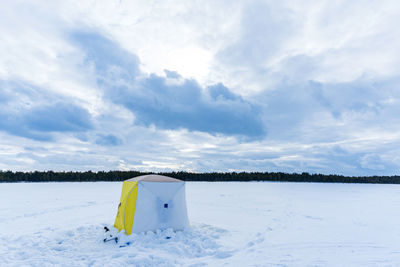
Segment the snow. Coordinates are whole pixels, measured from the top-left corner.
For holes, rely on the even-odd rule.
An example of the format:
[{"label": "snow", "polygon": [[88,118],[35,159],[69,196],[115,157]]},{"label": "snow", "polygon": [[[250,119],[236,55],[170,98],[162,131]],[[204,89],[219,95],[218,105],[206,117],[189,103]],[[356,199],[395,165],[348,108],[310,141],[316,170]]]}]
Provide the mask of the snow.
[{"label": "snow", "polygon": [[[190,229],[175,232],[170,229],[127,236],[112,229],[111,233],[119,236],[120,243],[102,241],[106,236],[102,227],[107,226],[111,228],[117,211],[122,183],[99,182],[95,183],[34,183],[0,184],[0,266],[180,266],[391,266],[400,266],[400,231],[398,209],[400,205],[400,187],[396,185],[340,184],[251,182],[243,183],[224,183],[188,182],[186,186],[189,218],[191,222]],[[121,248],[127,241],[131,244]]]}]

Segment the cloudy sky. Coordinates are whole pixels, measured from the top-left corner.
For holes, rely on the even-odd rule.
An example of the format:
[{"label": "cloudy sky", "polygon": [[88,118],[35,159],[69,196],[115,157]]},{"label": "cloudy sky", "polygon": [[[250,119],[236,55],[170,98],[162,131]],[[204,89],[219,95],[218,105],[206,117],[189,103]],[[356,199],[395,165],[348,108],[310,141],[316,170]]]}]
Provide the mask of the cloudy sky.
[{"label": "cloudy sky", "polygon": [[330,173],[349,175],[385,175],[400,174],[400,9],[399,1],[320,1],[201,1],[188,1],[65,0],[61,1],[5,1],[0,10],[0,170],[118,170],[165,171],[182,170],[200,172],[223,171],[268,171]]}]

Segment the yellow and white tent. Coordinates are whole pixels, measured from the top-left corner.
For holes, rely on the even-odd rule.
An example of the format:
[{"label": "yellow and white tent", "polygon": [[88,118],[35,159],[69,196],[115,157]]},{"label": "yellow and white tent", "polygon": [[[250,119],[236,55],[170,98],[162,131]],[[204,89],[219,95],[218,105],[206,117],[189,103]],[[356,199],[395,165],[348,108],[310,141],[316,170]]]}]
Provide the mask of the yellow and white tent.
[{"label": "yellow and white tent", "polygon": [[159,229],[171,228],[175,230],[181,230],[189,226],[186,203],[185,192],[185,182],[181,180],[160,175],[145,175],[126,180],[123,183],[121,196],[117,214],[114,225],[119,231],[124,230],[126,234],[137,233],[145,231],[153,231]]}]

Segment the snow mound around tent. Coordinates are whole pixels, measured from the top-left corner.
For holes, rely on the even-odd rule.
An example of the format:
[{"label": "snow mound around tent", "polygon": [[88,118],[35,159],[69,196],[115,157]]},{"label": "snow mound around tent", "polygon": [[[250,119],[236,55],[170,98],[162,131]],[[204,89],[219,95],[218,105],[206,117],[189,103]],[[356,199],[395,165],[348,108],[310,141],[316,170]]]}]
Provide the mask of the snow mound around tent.
[{"label": "snow mound around tent", "polygon": [[200,263],[202,258],[225,258],[231,255],[230,251],[226,250],[226,246],[222,246],[219,242],[220,237],[230,234],[225,230],[200,223],[182,231],[173,231],[172,229],[160,230],[127,236],[122,232],[118,233],[116,229],[111,226],[107,225],[110,230],[107,235],[111,234],[119,238],[118,244],[113,241],[104,243],[103,240],[106,235],[102,226],[88,226],[66,231],[55,231],[47,228],[45,232],[38,231],[32,235],[22,236],[14,239],[10,236],[0,239],[0,251],[8,251],[0,256],[7,266],[124,266],[128,265],[141,266],[173,266],[186,264],[193,259],[193,263]]}]

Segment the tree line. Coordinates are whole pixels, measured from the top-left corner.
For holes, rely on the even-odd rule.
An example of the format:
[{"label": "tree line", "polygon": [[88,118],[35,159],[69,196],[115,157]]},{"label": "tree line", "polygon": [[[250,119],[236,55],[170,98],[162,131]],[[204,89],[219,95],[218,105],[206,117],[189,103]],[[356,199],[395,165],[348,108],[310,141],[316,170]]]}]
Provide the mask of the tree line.
[{"label": "tree line", "polygon": [[[300,173],[266,172],[229,172],[223,173],[219,172],[205,173],[196,173],[179,171],[181,172],[163,172],[158,174],[164,175],[187,181],[209,181],[213,182],[222,181],[265,181],[300,182],[315,182],[338,183],[368,183],[391,184],[400,184],[400,176],[348,176],[336,175],[310,174],[306,172]],[[76,182],[99,181],[121,181],[141,175],[150,174],[150,172],[126,171],[101,171],[95,172],[91,171],[79,172],[65,172],[43,171],[24,172],[0,171],[0,182]]]}]

